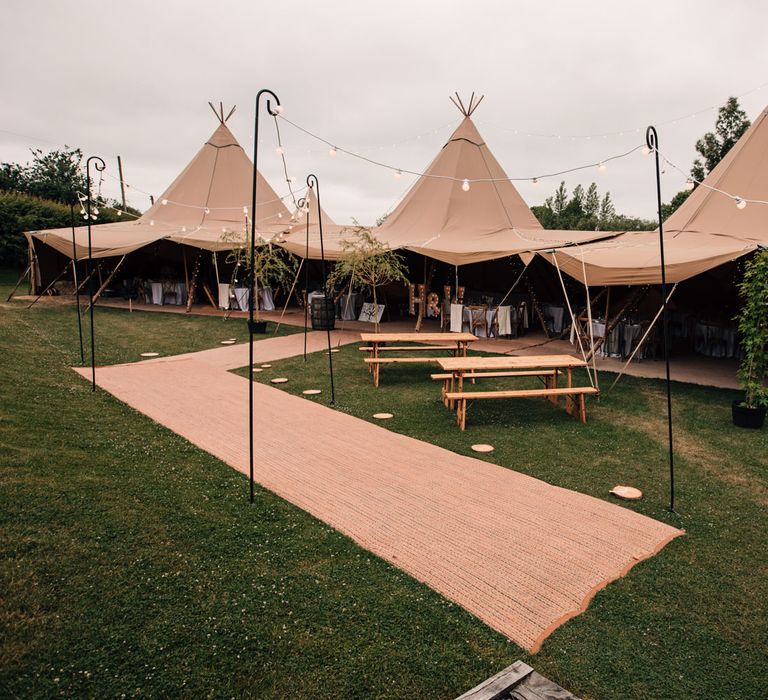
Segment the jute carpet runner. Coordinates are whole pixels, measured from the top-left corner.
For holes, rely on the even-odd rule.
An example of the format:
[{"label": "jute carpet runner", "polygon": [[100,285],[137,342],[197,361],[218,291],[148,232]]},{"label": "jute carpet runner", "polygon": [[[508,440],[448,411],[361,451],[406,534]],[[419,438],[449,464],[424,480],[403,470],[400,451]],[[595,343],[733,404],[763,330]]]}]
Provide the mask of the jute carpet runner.
[{"label": "jute carpet runner", "polygon": [[[556,627],[585,609],[596,592],[625,573],[636,563],[653,555],[682,531],[611,503],[544,483],[540,480],[405,436],[266,385],[255,384],[255,431],[258,442],[255,478],[263,486],[351,537],[354,541],[441,593],[526,649],[535,651]],[[248,380],[226,370],[247,365],[247,345],[237,345],[191,354],[97,369],[97,384],[114,396],[242,472],[248,474]],[[255,347],[258,364],[302,353],[302,334],[259,341]],[[326,339],[321,332],[309,335],[309,351],[323,350]],[[333,342],[353,342],[354,334],[336,334]],[[89,370],[76,370],[89,377]]]}]

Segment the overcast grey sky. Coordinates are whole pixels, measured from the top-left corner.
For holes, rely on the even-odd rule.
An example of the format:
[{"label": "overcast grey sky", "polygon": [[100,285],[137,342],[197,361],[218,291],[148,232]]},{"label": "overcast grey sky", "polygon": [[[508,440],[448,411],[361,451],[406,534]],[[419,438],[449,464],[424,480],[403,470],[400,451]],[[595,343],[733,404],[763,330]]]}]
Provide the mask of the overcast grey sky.
[{"label": "overcast grey sky", "polygon": [[[117,175],[116,154],[123,156],[126,181],[157,196],[186,165],[217,125],[207,101],[238,105],[229,125],[247,151],[252,149],[253,98],[258,89],[268,86],[280,96],[289,118],[333,142],[403,168],[423,171],[461,119],[447,95],[474,91],[486,97],[473,119],[509,177],[526,177],[600,160],[643,142],[645,125],[658,124],[661,151],[688,170],[697,138],[714,124],[715,109],[668,125],[661,123],[724,102],[729,95],[743,95],[741,102],[752,120],[768,103],[768,73],[768,4],[761,0],[632,2],[603,1],[427,0],[261,2],[253,0],[181,1],[4,0],[0,8],[0,161],[27,161],[30,147],[50,148],[66,143],[104,157],[112,174]],[[355,218],[368,223],[391,207],[412,181],[343,155],[331,160],[327,148],[286,125],[282,126],[289,172],[301,181],[312,170],[321,178],[324,209],[341,224]],[[590,171],[564,178],[568,186],[596,180],[601,190],[610,190],[620,213],[649,217],[655,216],[652,160],[639,154],[611,163],[605,172]],[[259,168],[280,195],[286,191],[271,121],[264,122]],[[562,178],[517,186],[529,205],[541,203]],[[685,177],[668,168],[663,184],[666,201],[683,186]],[[150,204],[146,197],[132,189],[128,201],[142,210]],[[624,136],[570,137],[627,130]],[[561,135],[553,138],[524,135],[531,132]],[[119,191],[108,179],[108,195]]]}]

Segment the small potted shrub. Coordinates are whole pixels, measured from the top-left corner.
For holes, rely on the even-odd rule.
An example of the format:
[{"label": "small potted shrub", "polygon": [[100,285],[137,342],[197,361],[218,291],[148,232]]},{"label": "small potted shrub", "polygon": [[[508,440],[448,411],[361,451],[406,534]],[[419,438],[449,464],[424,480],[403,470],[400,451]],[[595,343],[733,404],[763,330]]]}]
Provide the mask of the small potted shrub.
[{"label": "small potted shrub", "polygon": [[737,318],[740,338],[744,354],[737,376],[744,391],[744,398],[732,402],[732,416],[734,424],[741,427],[758,428],[763,426],[768,405],[768,389],[765,382],[768,377],[768,250],[762,249],[746,264],[743,279],[739,286],[739,292],[743,302],[743,307]]}]

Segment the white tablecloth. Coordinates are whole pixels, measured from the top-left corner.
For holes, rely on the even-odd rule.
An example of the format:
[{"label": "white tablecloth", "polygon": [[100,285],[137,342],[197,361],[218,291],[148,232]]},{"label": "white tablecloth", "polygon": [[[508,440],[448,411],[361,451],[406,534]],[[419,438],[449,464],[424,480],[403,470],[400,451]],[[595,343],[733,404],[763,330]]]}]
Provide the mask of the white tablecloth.
[{"label": "white tablecloth", "polygon": [[[471,309],[458,304],[451,304],[450,315],[450,328],[451,332],[461,332],[465,331],[469,332],[471,328]],[[512,331],[512,322],[514,315],[514,310],[509,306],[500,307],[499,322],[499,335],[511,335]],[[489,331],[492,330],[492,323],[496,312],[496,308],[488,308],[486,312],[486,319]],[[478,337],[486,337],[486,329],[481,327],[477,329],[477,333]]]},{"label": "white tablecloth", "polygon": [[163,305],[163,294],[162,283],[158,282],[151,282],[152,303],[158,305]]},{"label": "white tablecloth", "polygon": [[218,307],[225,310],[230,308],[230,285],[221,283],[218,286]]},{"label": "white tablecloth", "polygon": [[548,304],[542,304],[541,306],[542,314],[547,318],[551,320],[552,330],[555,333],[561,333],[563,326],[564,307]]},{"label": "white tablecloth", "polygon": [[340,301],[341,311],[340,315],[342,320],[356,320],[357,316],[356,311],[359,305],[360,293],[352,293],[350,294],[344,294]]},{"label": "white tablecloth", "polygon": [[238,307],[241,311],[249,311],[249,298],[250,296],[248,287],[235,287],[234,290],[235,299]]},{"label": "white tablecloth", "polygon": [[275,310],[275,307],[272,295],[272,290],[269,288],[262,288],[258,290],[261,303],[261,309],[263,310],[270,311]]}]

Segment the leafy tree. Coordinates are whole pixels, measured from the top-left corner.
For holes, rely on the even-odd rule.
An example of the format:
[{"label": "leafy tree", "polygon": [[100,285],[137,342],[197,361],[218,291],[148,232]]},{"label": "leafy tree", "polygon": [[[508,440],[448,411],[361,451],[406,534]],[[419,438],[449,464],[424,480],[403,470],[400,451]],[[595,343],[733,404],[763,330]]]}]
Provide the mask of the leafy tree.
[{"label": "leafy tree", "polygon": [[594,218],[598,215],[600,204],[599,194],[597,188],[596,183],[592,182],[589,187],[584,198],[583,210],[584,214],[587,218]]},{"label": "leafy tree", "polygon": [[401,256],[375,237],[371,231],[363,227],[356,227],[351,238],[340,242],[342,253],[327,280],[328,289],[338,289],[350,282],[353,286],[369,289],[372,295],[374,307],[375,328],[378,333],[378,313],[377,288],[393,282],[400,282],[407,284],[407,269]]},{"label": "leafy tree", "polygon": [[670,201],[669,203],[662,203],[662,219],[665,220],[685,202],[692,192],[688,190],[682,190],[677,193]]},{"label": "leafy tree", "polygon": [[62,150],[52,150],[48,154],[38,149],[32,149],[32,161],[24,165],[9,163],[0,164],[0,189],[15,191],[62,203],[69,203],[73,198],[75,191],[86,191],[86,180],[82,165],[82,151],[65,146]]},{"label": "leafy tree", "polygon": [[736,97],[730,97],[724,106],[719,109],[714,132],[708,132],[696,142],[696,150],[701,156],[694,161],[691,173],[694,180],[701,181],[708,173],[712,171],[749,127],[751,123],[746,114],[740,107]]}]

